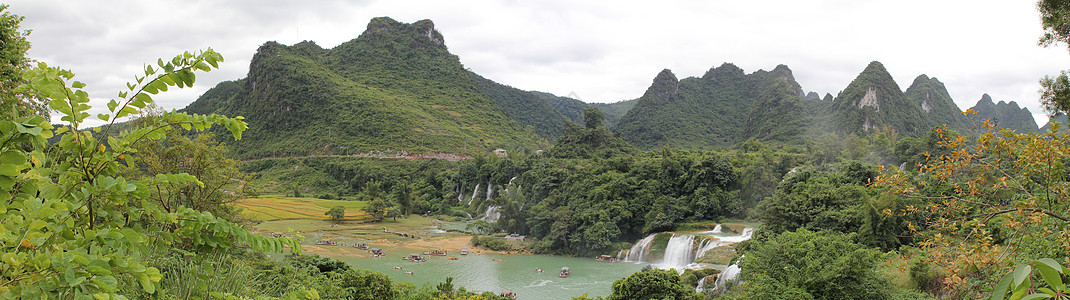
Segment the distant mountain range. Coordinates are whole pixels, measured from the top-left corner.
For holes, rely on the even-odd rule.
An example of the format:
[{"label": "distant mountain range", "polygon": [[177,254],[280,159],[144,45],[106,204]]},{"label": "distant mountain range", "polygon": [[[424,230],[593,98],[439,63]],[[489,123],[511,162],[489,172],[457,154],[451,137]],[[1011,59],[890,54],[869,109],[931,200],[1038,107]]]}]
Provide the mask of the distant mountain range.
[{"label": "distant mountain range", "polygon": [[314,155],[341,155],[390,150],[417,153],[430,151],[466,154],[486,153],[495,148],[529,151],[549,147],[549,141],[563,135],[566,122],[583,123],[583,110],[593,105],[605,113],[605,126],[632,145],[645,149],[661,147],[708,148],[731,146],[751,139],[773,144],[797,145],[814,136],[826,133],[851,134],[878,129],[894,130],[905,136],[922,136],[934,126],[944,125],[961,132],[972,132],[979,120],[992,119],[1001,127],[1030,132],[1039,130],[1029,111],[1012,101],[995,103],[987,93],[973,108],[978,114],[964,117],[940,81],[922,74],[903,92],[880,62],[871,62],[839,95],[805,93],[787,66],[782,65],[748,74],[730,62],[709,70],[701,77],[678,78],[670,69],[657,74],[643,96],[615,103],[590,103],[537,91],[526,91],[503,85],[465,69],[457,57],[448,51],[443,37],[429,20],[406,24],[384,17],[372,19],[361,36],[328,50],[308,41],[289,46],[267,41],[252,58],[247,78],[219,83],[183,110],[195,113],[218,113],[244,117],[251,127],[242,140],[230,143],[234,154],[243,159],[277,156]]}]

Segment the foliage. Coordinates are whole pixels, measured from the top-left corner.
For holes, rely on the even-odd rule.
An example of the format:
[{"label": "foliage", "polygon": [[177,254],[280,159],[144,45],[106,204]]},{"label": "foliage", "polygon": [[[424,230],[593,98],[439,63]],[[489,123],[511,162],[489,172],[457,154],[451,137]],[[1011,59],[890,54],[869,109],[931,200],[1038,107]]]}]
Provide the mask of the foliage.
[{"label": "foliage", "polygon": [[[1039,46],[1050,47],[1059,43],[1070,44],[1070,6],[1070,2],[1059,0],[1038,0],[1037,5],[1041,18],[1041,22],[1044,32],[1039,41]],[[1070,81],[1067,71],[1063,71],[1056,77],[1046,76],[1040,80],[1041,90],[1041,101],[1050,118],[1060,112],[1065,113],[1070,112]]]},{"label": "foliage", "polygon": [[522,126],[534,128],[534,132],[545,138],[549,139],[557,137],[564,133],[564,122],[570,121],[559,112],[543,97],[532,92],[524,91],[492,81],[474,73],[470,73],[475,83],[486,97],[495,101],[497,105],[510,117]]},{"label": "foliage", "polygon": [[[139,180],[125,178],[119,175],[120,164],[141,140],[161,140],[171,128],[206,130],[213,125],[224,125],[236,139],[247,127],[241,119],[214,115],[191,115],[183,113],[166,113],[156,120],[114,134],[110,132],[116,119],[136,114],[153,101],[151,96],[169,88],[191,86],[195,80],[194,70],[207,71],[217,66],[222,57],[210,49],[195,54],[183,53],[168,61],[158,60],[156,66],[146,66],[144,74],[128,85],[129,90],[117,93],[123,101],[111,100],[107,105],[109,114],[98,114],[97,119],[112,122],[102,128],[98,138],[80,127],[89,116],[89,96],[83,89],[86,84],[72,80],[74,73],[40,63],[37,68],[26,71],[27,90],[48,101],[49,107],[59,112],[65,125],[55,128],[40,116],[7,117],[0,121],[0,190],[0,219],[6,220],[0,230],[0,257],[4,262],[0,268],[0,298],[71,295],[117,296],[121,283],[135,285],[149,295],[156,291],[163,276],[159,269],[145,264],[142,256],[153,248],[173,247],[204,253],[231,248],[236,243],[245,243],[255,249],[282,252],[285,245],[295,252],[300,252],[300,244],[290,239],[271,239],[251,234],[240,227],[208,213],[181,206],[167,210],[150,199],[153,195],[149,187],[158,184],[204,184],[190,174],[160,174]],[[47,140],[56,134],[62,135],[57,139]]]},{"label": "foliage", "polygon": [[330,209],[326,212],[325,211],[324,215],[328,216],[330,220],[338,222],[342,220],[345,216],[345,208],[346,207],[338,205],[340,206],[335,206]]},{"label": "foliage", "polygon": [[498,251],[508,251],[513,250],[513,247],[507,243],[504,239],[500,237],[486,236],[473,236],[470,241],[471,244],[476,247],[484,247],[491,250]]},{"label": "foliage", "polygon": [[[921,200],[925,202],[884,213],[914,217],[909,229],[925,237],[921,244],[930,254],[931,261],[947,275],[943,282],[948,290],[968,293],[967,281],[990,280],[1005,258],[1024,261],[1054,254],[1056,259],[1066,258],[1070,250],[1070,238],[1066,229],[1069,222],[1066,181],[1068,177],[1065,158],[1070,151],[1070,134],[1053,128],[1046,133],[1020,133],[1009,130],[996,131],[992,123],[986,121],[979,137],[974,142],[961,136],[939,142],[948,152],[929,157],[917,173],[898,170],[884,170],[875,182],[903,198]],[[1044,246],[1033,247],[1034,242]]]},{"label": "foliage", "polygon": [[803,229],[792,232],[785,232],[769,239],[750,245],[740,262],[743,299],[768,299],[785,297],[796,299],[889,299],[891,295],[890,287],[876,268],[882,257],[879,252],[851,242],[849,236],[828,232],[815,232]]},{"label": "foliage", "polygon": [[[237,169],[237,161],[226,157],[227,149],[225,145],[216,141],[213,134],[209,133],[200,134],[191,139],[175,130],[167,130],[165,139],[157,140],[144,140],[134,145],[135,150],[130,155],[132,159],[124,159],[130,168],[123,171],[124,175],[134,178],[149,178],[161,174],[173,174],[184,173],[196,177],[201,184],[160,183],[149,187],[153,194],[150,198],[166,210],[171,211],[180,206],[211,213],[219,217],[234,221],[236,217],[232,204],[241,197],[248,196],[251,190],[246,184],[251,178]],[[134,123],[152,123],[148,119],[160,117],[156,115],[143,117]]]},{"label": "foliage", "polygon": [[623,140],[617,137],[605,127],[589,128],[582,128],[574,123],[566,122],[565,134],[557,139],[549,155],[560,158],[588,158],[601,157],[606,158],[617,155],[631,153],[635,152],[634,148]]},{"label": "foliage", "polygon": [[6,11],[8,5],[0,4],[0,110],[7,121],[15,117],[37,115],[49,119],[48,108],[44,99],[37,98],[27,91],[19,91],[18,87],[26,82],[23,71],[30,68],[30,60],[25,55],[31,45],[26,38],[31,31],[20,29],[20,23],[24,18]]},{"label": "foliage", "polygon": [[605,119],[604,113],[599,109],[595,107],[589,107],[584,110],[584,120],[585,128],[590,129],[594,129],[602,126]]},{"label": "foliage", "polygon": [[[596,107],[605,114],[605,123],[606,127],[615,127],[623,116],[635,106],[639,99],[633,99],[631,100],[626,100],[613,103],[592,103],[589,105]],[[571,119],[575,122],[579,123],[582,119]],[[582,116],[582,112],[576,115]]]},{"label": "foliage", "polygon": [[614,281],[612,289],[612,294],[605,299],[696,299],[701,298],[690,286],[683,284],[679,275],[673,270],[650,269],[634,273],[624,278]]},{"label": "foliage", "polygon": [[[1070,293],[1067,284],[1070,280],[1070,269],[1064,267],[1051,258],[1044,258],[1020,265],[1012,272],[1003,277],[996,286],[990,299],[1002,300],[1010,292],[1010,299],[1066,299]],[[1037,275],[1031,274],[1033,270],[1037,270]],[[1038,276],[1042,280],[1034,280]]]}]

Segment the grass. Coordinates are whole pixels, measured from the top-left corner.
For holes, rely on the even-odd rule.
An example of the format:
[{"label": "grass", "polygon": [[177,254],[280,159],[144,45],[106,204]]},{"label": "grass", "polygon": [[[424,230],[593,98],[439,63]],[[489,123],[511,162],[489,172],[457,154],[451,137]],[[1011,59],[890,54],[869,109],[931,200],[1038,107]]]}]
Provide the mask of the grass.
[{"label": "grass", "polygon": [[307,219],[314,220],[329,220],[325,213],[333,206],[342,206],[346,208],[345,220],[359,220],[365,218],[363,209],[367,204],[362,201],[327,200],[312,198],[293,198],[267,195],[266,196],[239,200],[235,205],[243,209],[243,215],[253,220],[264,221]]}]

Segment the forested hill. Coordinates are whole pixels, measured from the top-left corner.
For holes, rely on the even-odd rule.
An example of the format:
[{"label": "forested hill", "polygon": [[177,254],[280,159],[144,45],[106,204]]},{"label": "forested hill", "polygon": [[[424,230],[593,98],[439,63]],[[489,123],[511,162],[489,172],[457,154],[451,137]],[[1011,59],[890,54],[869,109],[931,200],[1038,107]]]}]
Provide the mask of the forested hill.
[{"label": "forested hill", "polygon": [[273,42],[264,43],[252,58],[247,78],[218,84],[184,110],[195,113],[218,113],[235,116],[244,116],[250,127],[242,140],[231,143],[234,155],[240,158],[321,154],[349,154],[377,150],[395,149],[417,153],[429,151],[464,153],[480,153],[493,149],[542,148],[547,145],[545,140],[515,121],[481,90],[471,75],[445,46],[443,37],[428,19],[407,25],[385,17],[372,19],[360,37],[328,50],[308,41],[289,46]]},{"label": "forested hill", "polygon": [[806,99],[788,67],[781,65],[770,71],[759,71],[749,74],[733,64],[726,63],[710,70],[700,78],[691,77],[680,80],[669,70],[664,70],[657,75],[645,93],[614,127],[621,138],[638,147],[648,149],[666,145],[689,148],[710,148],[733,145],[750,138],[778,141],[794,141],[801,138],[811,120],[805,108],[816,106],[802,104],[807,101],[819,102],[819,100]]},{"label": "forested hill", "polygon": [[908,136],[916,136],[925,134],[932,126],[919,104],[909,100],[881,63],[873,61],[835,98],[831,106],[831,118],[830,129],[836,132],[847,134],[878,129],[889,128]]},{"label": "forested hill", "polygon": [[974,107],[970,109],[976,111],[976,115],[971,115],[970,118],[980,125],[981,120],[989,119],[995,122],[997,126],[1014,130],[1021,133],[1035,132],[1039,130],[1034,118],[1027,108],[1021,107],[1014,101],[1007,102],[1001,101],[995,104],[992,98],[988,94],[984,94]]},{"label": "forested hill", "polygon": [[943,83],[934,77],[931,78],[923,74],[916,77],[913,83],[905,92],[905,96],[921,109],[931,125],[938,126],[946,126],[961,133],[966,133],[971,131],[971,127],[966,117],[962,113],[961,109],[956,105],[950,96]]}]

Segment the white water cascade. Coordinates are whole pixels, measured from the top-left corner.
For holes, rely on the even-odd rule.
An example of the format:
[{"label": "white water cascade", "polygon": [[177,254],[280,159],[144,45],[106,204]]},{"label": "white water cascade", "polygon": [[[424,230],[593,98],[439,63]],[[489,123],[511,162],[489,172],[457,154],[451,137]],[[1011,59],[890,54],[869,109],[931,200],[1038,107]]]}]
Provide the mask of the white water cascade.
[{"label": "white water cascade", "polygon": [[722,226],[721,224],[717,224],[714,228],[714,229],[703,233],[722,233]]},{"label": "white water cascade", "polygon": [[493,183],[488,183],[485,200],[489,200],[492,198],[493,194]]},{"label": "white water cascade", "polygon": [[481,219],[492,223],[497,221],[501,214],[501,213],[497,211],[500,209],[500,206],[496,206],[492,205],[493,206],[488,206],[488,207],[484,215]]},{"label": "white water cascade", "polygon": [[738,277],[741,270],[737,263],[729,266],[722,272],[718,276],[715,282],[714,286],[714,290],[724,289],[725,284],[731,281],[735,281]]},{"label": "white water cascade", "polygon": [[477,195],[478,192],[481,184],[477,183],[467,204],[468,205],[470,206]]},{"label": "white water cascade", "polygon": [[705,281],[706,277],[702,277],[704,278],[700,278],[696,286],[696,292],[702,293],[705,289],[704,290]]},{"label": "white water cascade", "polygon": [[651,243],[656,235],[657,234],[652,234],[637,242],[628,252],[625,261],[632,262],[643,262],[643,259],[648,251]]},{"label": "white water cascade", "polygon": [[693,235],[678,235],[674,234],[667,242],[663,259],[659,266],[660,268],[669,269],[676,269],[682,272],[686,266],[694,262],[695,257],[693,247],[695,236]]}]

